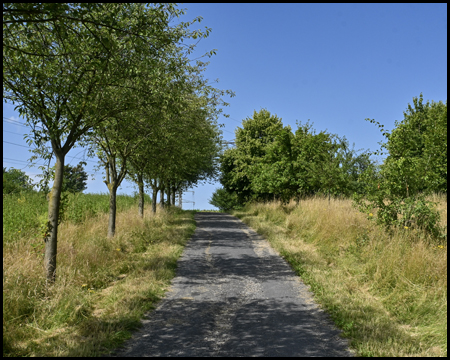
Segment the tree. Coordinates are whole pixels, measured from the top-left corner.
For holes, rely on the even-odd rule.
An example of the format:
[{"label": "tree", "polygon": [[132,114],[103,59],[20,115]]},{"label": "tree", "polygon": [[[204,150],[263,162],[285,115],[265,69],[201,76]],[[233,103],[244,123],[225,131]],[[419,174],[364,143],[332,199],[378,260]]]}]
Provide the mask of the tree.
[{"label": "tree", "polygon": [[156,198],[157,192],[161,191],[161,205],[164,206],[165,191],[167,195],[168,204],[174,203],[175,192],[193,186],[199,182],[214,178],[217,174],[218,156],[221,141],[217,118],[222,111],[221,106],[228,106],[220,99],[224,94],[235,95],[230,91],[217,90],[208,84],[208,79],[204,79],[201,74],[207,64],[198,62],[195,67],[187,64],[182,68],[186,77],[174,76],[171,81],[166,82],[165,94],[170,95],[165,102],[161,101],[162,106],[156,105],[145,109],[141,116],[144,120],[142,134],[146,134],[145,139],[129,158],[130,165],[128,175],[138,186],[140,195],[139,212],[143,216],[143,190],[145,181],[153,191],[152,202],[152,211],[156,213]]},{"label": "tree", "polygon": [[[69,192],[73,193],[82,192],[88,187],[86,187],[88,175],[84,170],[82,166],[87,164],[82,161],[76,166],[66,165],[64,167],[64,175],[62,187],[62,192]],[[56,165],[54,165],[50,171],[50,176],[53,180],[55,176],[55,171]]]},{"label": "tree", "polygon": [[214,192],[210,200],[209,198],[209,203],[223,211],[228,211],[234,209],[239,209],[241,206],[237,198],[237,194],[234,192],[229,192],[223,188],[217,188]]},{"label": "tree", "polygon": [[236,147],[225,151],[221,157],[221,183],[228,192],[236,192],[239,203],[243,204],[251,199],[258,199],[267,200],[273,198],[273,194],[270,189],[266,186],[264,179],[260,179],[253,184],[255,177],[262,176],[261,171],[261,166],[254,165],[266,155],[267,145],[275,141],[278,134],[284,129],[280,119],[276,115],[272,116],[265,108],[258,112],[254,111],[253,117],[243,120],[242,127],[236,130]]},{"label": "tree", "polygon": [[336,155],[337,160],[344,179],[339,188],[336,195],[350,196],[354,193],[362,193],[363,189],[362,185],[359,181],[362,175],[374,162],[370,158],[370,153],[366,150],[361,149],[356,151],[354,148],[354,143],[351,149],[345,136],[341,138],[337,138],[339,145]]},{"label": "tree", "polygon": [[361,211],[368,213],[377,208],[376,222],[387,227],[398,226],[407,228],[415,227],[420,228],[435,237],[441,237],[445,235],[439,225],[439,213],[434,209],[434,204],[426,200],[426,194],[439,191],[446,192],[447,167],[447,106],[441,102],[423,103],[422,93],[419,98],[413,97],[414,109],[409,103],[402,122],[395,121],[396,126],[391,133],[384,130],[384,126],[372,119],[365,119],[378,125],[387,140],[381,147],[389,151],[389,155],[377,170],[373,165],[363,175],[361,179],[365,187],[365,194],[355,195],[355,202]]},{"label": "tree", "polygon": [[357,153],[354,149],[350,150],[346,139],[323,131],[316,133],[311,124],[298,124],[298,128],[294,134],[289,126],[283,127],[281,119],[264,109],[259,112],[254,112],[253,118],[244,120],[243,127],[236,130],[236,147],[225,150],[221,157],[221,182],[223,189],[215,193],[213,200],[218,204],[224,203],[239,207],[251,200],[264,201],[276,199],[286,202],[293,198],[297,199],[319,193],[326,194],[330,197],[338,195],[348,196],[357,189],[356,183],[360,176],[370,162],[366,153]]},{"label": "tree", "polygon": [[87,164],[85,162],[81,162],[75,166],[65,165],[63,185],[63,191],[68,191],[74,193],[78,193],[82,192],[87,189],[87,184],[88,174],[84,171],[83,166]]},{"label": "tree", "polygon": [[295,194],[295,186],[293,182],[294,176],[292,145],[292,141],[293,135],[290,126],[278,129],[272,142],[268,142],[264,148],[264,155],[253,160],[253,166],[251,180],[251,187],[255,198],[264,200],[268,200],[274,198],[284,201],[289,201]]},{"label": "tree", "polygon": [[22,171],[18,169],[12,168],[8,170],[3,166],[3,194],[7,194],[18,193],[22,191],[33,191],[34,185],[29,177]]},{"label": "tree", "polygon": [[316,133],[311,124],[308,123],[304,125],[299,124],[292,142],[292,146],[295,178],[293,181],[298,189],[296,191],[300,197],[310,196],[319,192],[329,194],[332,187],[336,184],[339,177],[339,171],[337,162],[335,160],[335,154],[337,147],[332,140],[332,135],[324,131]]},{"label": "tree", "polygon": [[396,121],[394,130],[387,137],[387,141],[383,146],[390,153],[385,162],[386,166],[391,166],[395,163],[399,165],[398,170],[404,175],[396,174],[398,179],[402,178],[398,191],[413,194],[417,192],[447,192],[447,105],[441,101],[423,104],[423,96],[421,93],[419,98],[413,97],[413,108],[409,103],[407,109],[404,113],[404,119],[400,122]]},{"label": "tree", "polygon": [[[119,158],[123,173],[129,173],[129,177],[139,186],[139,214],[143,217],[143,199],[144,177],[149,182],[153,190],[153,211],[156,211],[156,192],[161,191],[162,206],[164,202],[164,191],[167,191],[169,206],[174,197],[174,192],[183,184],[199,181],[201,176],[212,176],[208,172],[207,165],[214,155],[215,145],[211,146],[211,142],[215,144],[217,136],[211,117],[217,110],[205,95],[200,95],[201,91],[215,91],[206,84],[208,79],[199,79],[197,67],[191,67],[187,64],[174,71],[167,74],[165,84],[158,83],[165,88],[164,97],[154,102],[152,106],[144,107],[138,112],[133,113],[134,120],[130,118],[127,122],[127,127],[117,128],[113,135],[110,125],[99,137],[95,136],[96,142],[102,147],[102,154],[108,154],[109,159]],[[114,174],[110,160],[109,175]],[[191,80],[194,74],[196,81]],[[187,72],[190,76],[183,77]],[[126,167],[124,163],[132,165]]]},{"label": "tree", "polygon": [[157,63],[159,54],[164,52],[166,48],[186,37],[205,35],[200,31],[188,32],[188,26],[199,19],[173,27],[169,27],[169,21],[183,13],[175,9],[174,5],[112,4],[88,3],[67,4],[3,3],[3,94],[5,101],[17,102],[20,115],[26,117],[27,124],[31,127],[31,135],[28,140],[29,144],[34,144],[42,150],[48,141],[51,145],[51,153],[46,153],[47,157],[56,156],[55,180],[50,195],[47,232],[45,238],[45,265],[48,282],[54,282],[56,274],[57,232],[64,168],[65,155],[77,142],[89,136],[92,129],[113,114],[119,113],[122,109],[115,106],[107,107],[102,106],[103,96],[110,87],[121,88],[126,80],[141,77],[135,60],[152,59]]}]

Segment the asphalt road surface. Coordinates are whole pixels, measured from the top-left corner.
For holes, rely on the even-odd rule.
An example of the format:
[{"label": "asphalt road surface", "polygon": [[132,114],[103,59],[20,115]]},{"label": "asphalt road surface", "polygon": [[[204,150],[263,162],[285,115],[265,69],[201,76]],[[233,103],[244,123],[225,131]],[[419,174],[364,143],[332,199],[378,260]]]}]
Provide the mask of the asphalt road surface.
[{"label": "asphalt road surface", "polygon": [[269,243],[235,217],[221,213],[196,213],[197,228],[192,238],[188,243],[179,262],[178,273],[165,297],[159,304],[143,321],[143,326],[114,356],[352,356],[346,341],[339,336],[340,331],[335,327],[327,315],[315,305],[308,289],[285,261],[270,247]]}]

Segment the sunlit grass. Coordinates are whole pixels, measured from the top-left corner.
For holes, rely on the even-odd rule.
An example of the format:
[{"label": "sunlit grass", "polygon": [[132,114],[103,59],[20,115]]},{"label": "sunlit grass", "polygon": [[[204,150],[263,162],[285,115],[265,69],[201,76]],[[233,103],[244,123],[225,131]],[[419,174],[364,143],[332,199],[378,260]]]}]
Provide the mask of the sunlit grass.
[{"label": "sunlit grass", "polygon": [[131,335],[130,331],[140,325],[140,320],[145,312],[153,307],[163,295],[175,273],[177,259],[181,253],[185,243],[195,228],[192,213],[174,209],[169,211],[159,210],[156,216],[146,207],[144,219],[139,218],[137,205],[117,213],[116,236],[112,239],[106,238],[108,218],[106,213],[84,219],[83,223],[64,222],[59,229],[57,268],[57,280],[54,286],[46,287],[43,265],[42,249],[33,247],[34,239],[26,236],[15,238],[13,242],[4,243],[3,256],[3,356],[94,356],[115,348]]},{"label": "sunlit grass", "polygon": [[[435,244],[423,234],[407,229],[400,229],[389,235],[363,214],[354,209],[350,200],[330,200],[323,198],[312,198],[301,201],[298,205],[294,202],[284,205],[279,203],[253,204],[234,214],[267,238],[278,252],[287,259],[304,281],[310,285],[318,302],[329,312],[336,323],[350,340],[351,347],[361,356],[447,356],[447,246]],[[446,226],[447,211],[446,197],[436,196],[432,200],[438,202],[438,208],[441,212],[441,225]]]},{"label": "sunlit grass", "polygon": [[[47,221],[48,213],[48,203],[45,196],[41,193],[35,192],[23,192],[25,193],[3,195],[3,243],[14,241],[21,237],[39,237],[40,231],[40,226]],[[106,213],[109,211],[109,194],[88,194],[78,193],[76,194],[68,194],[66,208],[62,215],[63,221],[67,222],[80,223],[99,214]],[[121,211],[135,205],[137,206],[136,200],[133,196],[121,195],[117,195],[117,211]],[[148,195],[146,201],[149,202]]]}]

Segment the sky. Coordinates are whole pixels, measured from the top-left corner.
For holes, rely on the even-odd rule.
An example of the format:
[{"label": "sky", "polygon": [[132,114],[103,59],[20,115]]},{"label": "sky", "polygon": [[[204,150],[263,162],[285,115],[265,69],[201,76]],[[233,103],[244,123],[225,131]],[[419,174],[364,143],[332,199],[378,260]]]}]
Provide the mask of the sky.
[{"label": "sky", "polygon": [[[369,118],[378,121],[388,130],[393,130],[396,120],[401,121],[408,104],[422,93],[425,101],[447,101],[447,4],[179,4],[187,12],[180,20],[187,21],[201,15],[204,20],[193,28],[212,28],[209,37],[201,40],[194,55],[198,56],[217,48],[217,54],[211,58],[205,74],[210,80],[219,79],[215,87],[235,91],[236,97],[223,99],[231,104],[223,110],[231,117],[220,117],[218,121],[223,124],[223,139],[233,141],[235,129],[241,126],[241,122],[263,108],[282,119],[283,125],[290,125],[294,132],[297,128],[296,122],[306,123],[309,119],[317,133],[323,130],[345,137],[355,148],[374,151],[380,148],[379,142],[385,140],[376,126],[363,119]],[[30,132],[11,103],[3,103],[3,166],[21,169],[34,179],[41,171],[36,167],[27,167],[27,161],[31,155],[23,136]],[[183,209],[217,209],[208,202],[220,182],[198,185],[183,194]],[[86,172],[90,173],[86,193],[107,193],[107,187],[102,181],[102,172],[93,173],[97,160],[85,158],[87,162]],[[85,149],[77,147],[67,154],[66,164],[76,165],[85,155]],[[138,189],[131,183],[124,180],[117,194],[132,194]]]}]

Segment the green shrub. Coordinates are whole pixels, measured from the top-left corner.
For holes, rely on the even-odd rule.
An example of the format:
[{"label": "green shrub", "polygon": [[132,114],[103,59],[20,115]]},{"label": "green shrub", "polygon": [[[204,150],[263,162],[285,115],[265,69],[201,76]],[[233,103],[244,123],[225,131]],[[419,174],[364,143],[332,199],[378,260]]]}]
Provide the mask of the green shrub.
[{"label": "green shrub", "polygon": [[234,192],[230,193],[223,188],[217,188],[209,201],[210,204],[218,208],[223,211],[236,210],[241,209],[242,205],[239,200],[238,195]]}]

